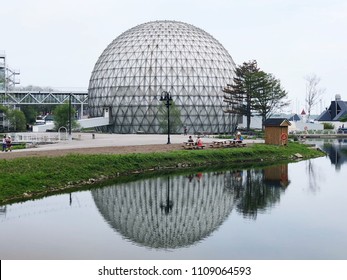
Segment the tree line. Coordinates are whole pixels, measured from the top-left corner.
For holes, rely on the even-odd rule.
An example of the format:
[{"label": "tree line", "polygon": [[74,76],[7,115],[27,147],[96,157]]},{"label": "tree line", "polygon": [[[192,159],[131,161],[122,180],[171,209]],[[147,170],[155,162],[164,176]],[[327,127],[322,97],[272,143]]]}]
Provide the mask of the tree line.
[{"label": "tree line", "polygon": [[[69,122],[69,104],[65,103],[60,105],[50,105],[44,106],[42,105],[37,108],[31,105],[25,105],[21,106],[20,110],[0,105],[0,111],[2,114],[3,124],[6,119],[8,123],[6,127],[2,127],[2,131],[22,132],[25,131],[30,130],[29,127],[35,124],[36,119],[38,115],[47,115],[43,112],[50,112],[54,117],[54,129],[57,130],[62,126],[67,127]],[[78,124],[75,117],[76,113],[76,109],[72,107],[71,110],[72,122],[72,129],[78,128]]]}]

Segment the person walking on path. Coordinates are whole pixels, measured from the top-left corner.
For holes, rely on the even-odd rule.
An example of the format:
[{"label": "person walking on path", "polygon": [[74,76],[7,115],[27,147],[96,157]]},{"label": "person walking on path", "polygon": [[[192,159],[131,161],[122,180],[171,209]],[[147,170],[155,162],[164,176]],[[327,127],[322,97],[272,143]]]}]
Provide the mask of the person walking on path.
[{"label": "person walking on path", "polygon": [[5,152],[7,147],[7,142],[6,141],[7,139],[5,134],[3,137],[2,147],[2,151]]},{"label": "person walking on path", "polygon": [[6,151],[10,151],[11,153],[12,149],[12,141],[11,136],[8,136],[6,139]]}]

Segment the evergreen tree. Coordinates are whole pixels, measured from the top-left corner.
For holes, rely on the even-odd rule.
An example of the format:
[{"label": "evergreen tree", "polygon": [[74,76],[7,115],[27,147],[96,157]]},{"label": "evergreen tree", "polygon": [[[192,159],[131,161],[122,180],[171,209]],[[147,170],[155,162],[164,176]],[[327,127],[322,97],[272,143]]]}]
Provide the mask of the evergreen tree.
[{"label": "evergreen tree", "polygon": [[253,96],[255,95],[257,80],[257,76],[256,74],[260,71],[255,60],[247,62],[245,62],[237,67],[236,67],[235,71],[235,75],[233,79],[233,83],[227,85],[227,87],[223,89],[224,94],[224,101],[230,106],[225,112],[244,116],[248,117],[247,118],[247,130],[249,130],[250,126],[253,108]]},{"label": "evergreen tree", "polygon": [[235,72],[235,76],[233,79],[233,84],[228,84],[226,88],[223,89],[224,94],[224,100],[229,106],[226,112],[229,113],[245,116],[247,117],[247,130],[250,130],[251,118],[254,115],[258,115],[262,117],[262,123],[275,112],[290,104],[284,100],[287,96],[287,92],[281,88],[280,81],[270,74],[264,72],[259,69],[255,60],[252,61],[246,62],[236,68]]},{"label": "evergreen tree", "polygon": [[274,113],[280,110],[289,105],[289,102],[285,100],[287,97],[287,93],[281,86],[280,81],[271,74],[266,73],[262,71],[257,73],[258,78],[257,89],[253,97],[253,108],[257,115],[262,116],[262,124],[264,127],[264,122]]}]

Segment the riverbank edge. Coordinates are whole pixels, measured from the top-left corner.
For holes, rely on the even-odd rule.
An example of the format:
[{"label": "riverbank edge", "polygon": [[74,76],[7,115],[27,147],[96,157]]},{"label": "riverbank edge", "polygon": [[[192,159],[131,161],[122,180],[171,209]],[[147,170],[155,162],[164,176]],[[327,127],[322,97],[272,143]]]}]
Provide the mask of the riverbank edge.
[{"label": "riverbank edge", "polygon": [[[67,155],[53,158],[45,157],[30,157],[3,161],[2,166],[0,184],[0,205],[33,199],[58,193],[76,190],[97,185],[105,181],[112,180],[126,176],[133,176],[144,173],[162,173],[169,170],[187,170],[199,167],[219,166],[242,167],[248,165],[268,165],[285,161],[292,162],[298,159],[297,154],[301,155],[300,159],[307,159],[324,156],[323,151],[301,144],[290,142],[288,146],[277,146],[258,144],[243,148],[198,150],[145,153],[131,153],[123,155]],[[10,186],[6,186],[6,181],[11,182]],[[38,175],[34,167],[40,170]]]}]

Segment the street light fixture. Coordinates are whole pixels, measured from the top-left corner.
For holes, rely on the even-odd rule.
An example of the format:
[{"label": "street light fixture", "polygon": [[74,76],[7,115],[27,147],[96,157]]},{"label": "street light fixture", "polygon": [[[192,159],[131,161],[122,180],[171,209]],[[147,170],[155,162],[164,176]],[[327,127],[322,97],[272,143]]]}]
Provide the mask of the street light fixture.
[{"label": "street light fixture", "polygon": [[168,140],[167,144],[171,144],[170,141],[170,105],[171,105],[170,101],[172,101],[172,98],[170,92],[164,91],[163,91],[160,98],[160,101],[166,101],[166,105],[168,113],[167,120],[168,118]]},{"label": "street light fixture", "polygon": [[68,114],[68,128],[69,140],[72,140],[72,136],[71,132],[72,128],[72,120],[71,105],[71,101],[72,93],[69,93]]}]

